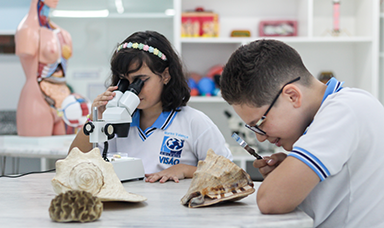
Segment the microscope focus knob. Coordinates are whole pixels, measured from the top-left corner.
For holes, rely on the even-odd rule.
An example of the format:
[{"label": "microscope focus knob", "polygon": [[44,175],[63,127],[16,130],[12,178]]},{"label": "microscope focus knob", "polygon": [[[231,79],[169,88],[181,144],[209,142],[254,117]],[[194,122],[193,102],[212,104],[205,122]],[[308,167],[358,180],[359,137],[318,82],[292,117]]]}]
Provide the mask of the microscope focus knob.
[{"label": "microscope focus knob", "polygon": [[108,140],[112,139],[114,136],[114,128],[112,124],[106,124],[104,128],[104,132],[107,137],[108,137]]},{"label": "microscope focus knob", "polygon": [[88,136],[88,135],[94,131],[95,127],[93,123],[92,122],[88,122],[84,125],[83,130],[84,134]]}]

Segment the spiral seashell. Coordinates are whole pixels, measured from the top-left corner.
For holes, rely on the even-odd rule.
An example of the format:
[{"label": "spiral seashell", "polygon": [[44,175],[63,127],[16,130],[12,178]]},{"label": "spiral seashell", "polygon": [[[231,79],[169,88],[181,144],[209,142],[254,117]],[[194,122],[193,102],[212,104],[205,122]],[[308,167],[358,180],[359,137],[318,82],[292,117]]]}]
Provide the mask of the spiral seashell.
[{"label": "spiral seashell", "polygon": [[209,149],[205,160],[198,163],[197,169],[194,174],[191,184],[186,195],[181,199],[181,203],[190,207],[200,207],[212,205],[224,201],[234,201],[239,200],[255,192],[254,185],[249,175],[249,174],[225,157],[215,154],[213,150]]},{"label": "spiral seashell", "polygon": [[59,160],[56,163],[56,175],[51,181],[54,190],[57,194],[64,193],[71,190],[79,190],[88,192],[97,197],[103,202],[110,201],[141,202],[146,200],[146,197],[136,194],[127,192],[115,172],[113,165],[109,162],[104,161],[98,148],[94,148],[90,152],[84,153],[77,148],[73,148],[65,159]]},{"label": "spiral seashell", "polygon": [[73,167],[69,175],[69,185],[71,189],[76,190],[81,190],[89,192],[93,195],[95,195],[99,193],[101,189],[104,184],[104,177],[101,170],[95,165],[93,163],[89,162],[82,162]]}]

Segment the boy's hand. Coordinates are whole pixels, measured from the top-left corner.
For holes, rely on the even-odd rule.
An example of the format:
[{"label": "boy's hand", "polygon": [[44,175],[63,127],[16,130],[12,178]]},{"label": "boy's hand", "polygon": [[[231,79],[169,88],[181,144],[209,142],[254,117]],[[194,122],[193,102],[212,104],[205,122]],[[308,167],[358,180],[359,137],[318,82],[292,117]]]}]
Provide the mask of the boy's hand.
[{"label": "boy's hand", "polygon": [[253,162],[253,166],[256,168],[258,168],[260,173],[262,174],[263,178],[266,178],[270,172],[271,173],[287,156],[286,154],[281,152],[282,153],[277,153],[273,154],[270,156],[266,156],[262,159],[260,160],[256,160]]}]

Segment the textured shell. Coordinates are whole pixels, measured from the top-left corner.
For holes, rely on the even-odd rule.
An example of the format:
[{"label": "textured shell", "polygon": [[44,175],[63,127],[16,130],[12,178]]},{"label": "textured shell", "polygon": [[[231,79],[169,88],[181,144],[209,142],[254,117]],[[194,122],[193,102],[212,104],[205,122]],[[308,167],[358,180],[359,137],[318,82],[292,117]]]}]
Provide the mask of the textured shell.
[{"label": "textured shell", "polygon": [[94,196],[90,193],[85,191],[71,190],[64,193],[61,193],[54,198],[51,202],[49,209],[49,213],[50,217],[53,221],[60,222],[89,222],[97,220],[101,216],[103,209],[103,204],[100,199]]},{"label": "textured shell", "polygon": [[225,157],[217,155],[210,149],[207,153],[207,158],[203,161],[199,161],[196,172],[194,174],[190,187],[185,196],[181,199],[181,203],[190,207],[199,207],[206,206],[229,200],[234,201],[242,199],[255,191],[254,186],[249,174]]},{"label": "textured shell", "polygon": [[65,159],[56,161],[56,175],[51,181],[54,191],[58,194],[63,193],[69,190],[81,190],[86,191],[97,197],[102,201],[116,201],[139,202],[147,200],[143,196],[127,192],[117,176],[111,163],[104,161],[98,148],[95,148],[87,153],[83,153],[77,148],[73,148],[69,154]]}]

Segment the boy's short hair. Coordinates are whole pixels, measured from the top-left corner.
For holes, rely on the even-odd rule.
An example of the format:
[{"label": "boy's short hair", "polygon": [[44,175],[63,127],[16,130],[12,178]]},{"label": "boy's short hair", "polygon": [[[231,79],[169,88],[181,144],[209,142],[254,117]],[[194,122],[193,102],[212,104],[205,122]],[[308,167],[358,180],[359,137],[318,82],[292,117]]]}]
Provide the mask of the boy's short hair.
[{"label": "boy's short hair", "polygon": [[245,104],[252,105],[256,107],[260,107],[271,103],[273,99],[284,84],[300,76],[298,83],[305,85],[309,85],[312,79],[314,78],[304,65],[300,56],[296,50],[281,41],[273,40],[267,40],[263,39],[252,42],[239,48],[232,54],[224,68],[221,78],[220,85],[222,97],[230,104]]}]

